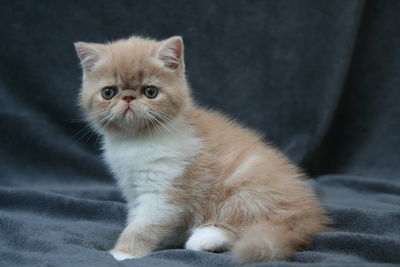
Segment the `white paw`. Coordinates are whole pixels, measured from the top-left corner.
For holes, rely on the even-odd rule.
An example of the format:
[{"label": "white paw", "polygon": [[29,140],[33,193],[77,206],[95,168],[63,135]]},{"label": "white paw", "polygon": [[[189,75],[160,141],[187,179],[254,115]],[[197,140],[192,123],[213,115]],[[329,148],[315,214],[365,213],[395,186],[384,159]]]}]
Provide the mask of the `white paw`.
[{"label": "white paw", "polygon": [[217,227],[211,226],[205,226],[207,227],[202,227],[195,229],[187,242],[186,241],[185,248],[187,249],[201,251],[205,251],[216,252],[223,251],[227,249],[228,239],[225,233]]},{"label": "white paw", "polygon": [[116,251],[109,251],[109,252],[116,260],[121,261],[128,259],[136,258],[138,258],[130,254],[122,252]]}]

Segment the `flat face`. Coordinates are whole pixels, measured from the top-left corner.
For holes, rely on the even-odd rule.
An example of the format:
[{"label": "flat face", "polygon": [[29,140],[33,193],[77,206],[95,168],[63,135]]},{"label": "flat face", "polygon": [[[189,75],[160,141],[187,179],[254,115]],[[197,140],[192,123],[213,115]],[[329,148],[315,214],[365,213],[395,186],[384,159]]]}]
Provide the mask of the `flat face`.
[{"label": "flat face", "polygon": [[[166,66],[158,54],[162,49],[163,42],[161,42],[134,37],[105,45],[95,44],[87,44],[87,54],[84,55],[83,62],[88,58],[96,57],[96,61],[88,68],[84,68],[84,77],[81,95],[81,104],[86,111],[90,120],[101,127],[114,130],[137,130],[144,131],[161,123],[172,120],[178,115],[187,97],[187,90],[183,67],[178,69],[172,69]],[[112,91],[112,97],[105,97],[104,90]],[[127,102],[127,97],[133,101]]]}]

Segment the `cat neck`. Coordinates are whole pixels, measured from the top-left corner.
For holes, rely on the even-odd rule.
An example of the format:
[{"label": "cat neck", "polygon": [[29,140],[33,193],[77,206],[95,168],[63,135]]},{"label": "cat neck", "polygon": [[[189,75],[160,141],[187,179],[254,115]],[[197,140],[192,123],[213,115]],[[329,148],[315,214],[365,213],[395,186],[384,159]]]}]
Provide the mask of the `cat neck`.
[{"label": "cat neck", "polygon": [[[140,136],[121,134],[108,134],[104,135],[103,144],[103,155],[105,159],[127,198],[136,197],[137,193],[162,192],[171,185],[172,181],[179,177],[183,174],[186,167],[202,149],[202,143],[200,138],[198,138],[196,130],[184,118],[180,118],[174,122],[174,128],[169,131],[165,130],[156,134],[144,136]],[[130,191],[134,189],[135,195]]]}]

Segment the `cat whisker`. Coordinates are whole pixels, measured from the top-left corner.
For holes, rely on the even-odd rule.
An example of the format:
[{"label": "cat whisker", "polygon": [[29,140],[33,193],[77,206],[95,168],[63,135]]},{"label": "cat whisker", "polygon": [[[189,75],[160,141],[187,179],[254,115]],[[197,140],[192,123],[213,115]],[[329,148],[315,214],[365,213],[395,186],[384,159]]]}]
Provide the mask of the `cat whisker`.
[{"label": "cat whisker", "polygon": [[[151,121],[154,126],[155,130],[157,130],[158,134],[161,134],[162,133],[159,123],[155,123],[157,122],[153,119],[151,119]],[[147,114],[150,115],[151,118],[151,114]]]},{"label": "cat whisker", "polygon": [[175,133],[177,131],[176,127],[175,127],[170,123],[169,123],[172,119],[172,118],[164,113],[159,111],[155,111],[154,109],[150,109],[149,112],[149,113],[153,118],[157,120],[157,122],[164,126],[167,124],[170,127],[166,127],[170,130],[169,133],[172,129]]},{"label": "cat whisker", "polygon": [[165,125],[166,123],[169,127],[168,128],[176,132],[177,131],[176,127],[171,124],[170,121],[172,121],[172,117],[171,117],[167,115],[162,112],[157,112],[157,114],[152,114],[154,113],[150,112],[152,115],[159,119],[164,120],[162,121],[159,120],[159,122]]},{"label": "cat whisker", "polygon": [[169,128],[157,118],[157,117],[150,113],[146,113],[151,117],[151,119],[154,121],[159,125],[163,127],[168,133],[172,134],[171,129]]},{"label": "cat whisker", "polygon": [[156,110],[156,109],[150,107],[149,110],[149,112],[153,114],[154,115],[156,115],[163,118],[164,119],[168,120],[172,120],[172,117],[170,116],[166,113],[160,110]]},{"label": "cat whisker", "polygon": [[149,135],[152,136],[151,131],[151,127],[149,125],[148,121],[148,117],[146,116],[142,117],[144,118],[147,128],[149,131]]},{"label": "cat whisker", "polygon": [[[71,137],[72,138],[79,142],[80,141],[89,134],[94,134],[93,133],[93,128],[94,128],[92,123],[90,123],[86,125]],[[89,135],[89,139],[91,135]]]}]

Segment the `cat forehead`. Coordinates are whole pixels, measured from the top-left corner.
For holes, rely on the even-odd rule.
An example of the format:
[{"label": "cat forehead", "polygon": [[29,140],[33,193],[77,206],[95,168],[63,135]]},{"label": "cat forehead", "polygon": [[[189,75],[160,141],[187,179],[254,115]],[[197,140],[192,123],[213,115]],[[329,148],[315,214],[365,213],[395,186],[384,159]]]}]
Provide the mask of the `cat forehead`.
[{"label": "cat forehead", "polygon": [[114,52],[107,55],[99,64],[95,71],[96,76],[114,80],[120,83],[128,84],[132,82],[142,82],[149,79],[168,77],[168,72],[158,63],[152,53],[145,53],[142,51],[129,50],[124,52],[122,51]]},{"label": "cat forehead", "polygon": [[129,57],[122,62],[108,61],[104,61],[95,71],[95,75],[93,76],[97,81],[101,76],[101,79],[104,83],[117,85],[123,88],[133,88],[139,85],[159,85],[162,81],[166,81],[170,79],[170,74],[155,64],[153,64],[135,61],[135,59],[131,59],[131,61]]},{"label": "cat forehead", "polygon": [[160,45],[159,42],[147,39],[135,38],[134,37],[129,39],[117,41],[109,44],[107,46],[108,53],[115,63],[118,64],[130,62],[145,62],[149,59],[155,56],[157,50]]}]

